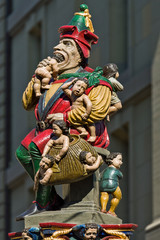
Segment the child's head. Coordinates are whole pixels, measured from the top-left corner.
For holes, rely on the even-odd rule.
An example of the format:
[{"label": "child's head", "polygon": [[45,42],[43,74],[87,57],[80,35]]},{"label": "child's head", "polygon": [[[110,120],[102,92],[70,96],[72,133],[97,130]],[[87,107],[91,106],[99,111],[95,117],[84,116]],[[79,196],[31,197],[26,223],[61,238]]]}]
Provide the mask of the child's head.
[{"label": "child's head", "polygon": [[88,87],[88,82],[87,78],[78,77],[80,78],[76,78],[74,81],[74,82],[73,86],[72,91],[75,96],[81,96],[85,91]]},{"label": "child's head", "polygon": [[80,153],[80,162],[84,164],[93,165],[95,163],[96,159],[92,154],[91,152],[83,151]]},{"label": "child's head", "polygon": [[61,134],[68,135],[69,135],[69,130],[66,125],[66,123],[62,120],[57,120],[52,123],[53,132],[56,136],[60,136]]},{"label": "child's head", "polygon": [[103,76],[107,78],[114,77],[114,78],[118,78],[119,76],[118,69],[117,65],[113,63],[110,63],[106,65],[103,67]]},{"label": "child's head", "polygon": [[32,240],[33,239],[32,236],[26,228],[22,233],[22,239],[27,240]]},{"label": "child's head", "polygon": [[108,166],[112,165],[116,167],[116,168],[120,168],[123,162],[122,161],[122,153],[118,152],[112,152],[114,153],[110,153],[106,158],[105,161],[108,165]]},{"label": "child's head", "polygon": [[47,154],[43,157],[42,158],[39,164],[39,165],[42,169],[46,170],[51,167],[52,167],[52,166],[55,161],[54,157],[51,156]]}]

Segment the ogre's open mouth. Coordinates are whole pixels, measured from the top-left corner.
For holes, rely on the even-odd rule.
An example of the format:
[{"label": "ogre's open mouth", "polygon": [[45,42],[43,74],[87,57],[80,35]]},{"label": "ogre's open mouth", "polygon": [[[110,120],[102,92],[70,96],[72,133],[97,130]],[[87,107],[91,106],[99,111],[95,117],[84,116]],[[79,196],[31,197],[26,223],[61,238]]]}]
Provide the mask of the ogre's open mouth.
[{"label": "ogre's open mouth", "polygon": [[58,63],[62,62],[66,59],[65,58],[62,54],[58,52],[54,52],[53,57],[54,58],[55,58]]}]

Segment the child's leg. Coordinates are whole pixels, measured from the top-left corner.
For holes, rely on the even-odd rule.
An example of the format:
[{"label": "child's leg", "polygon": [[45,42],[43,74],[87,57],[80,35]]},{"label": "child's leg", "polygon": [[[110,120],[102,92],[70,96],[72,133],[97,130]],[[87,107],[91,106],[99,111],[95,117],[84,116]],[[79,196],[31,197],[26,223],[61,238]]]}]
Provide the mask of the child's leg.
[{"label": "child's leg", "polygon": [[76,128],[80,134],[81,137],[85,137],[89,134],[88,133],[84,127],[80,126],[77,127],[76,125]]},{"label": "child's leg", "polygon": [[42,89],[48,89],[52,86],[48,84],[50,80],[49,78],[43,78],[42,81]]},{"label": "child's leg", "polygon": [[41,81],[39,79],[35,78],[34,90],[37,97],[42,95],[40,90],[41,86]]},{"label": "child's leg", "polygon": [[121,101],[120,101],[116,103],[115,104],[110,106],[107,114],[107,121],[111,121],[110,120],[109,116],[121,109],[122,107]]},{"label": "child's leg", "polygon": [[108,213],[109,213],[116,216],[115,211],[115,210],[117,207],[119,203],[122,198],[122,194],[120,189],[119,186],[118,186],[116,190],[112,193],[113,197],[113,199],[111,201],[111,206]]},{"label": "child's leg", "polygon": [[106,192],[101,192],[100,202],[101,204],[101,212],[102,212],[106,213],[106,209],[109,198],[109,194]]},{"label": "child's leg", "polygon": [[95,142],[96,138],[96,129],[94,124],[90,125],[88,125],[89,130],[90,134],[90,136],[88,140],[87,141],[91,142]]}]

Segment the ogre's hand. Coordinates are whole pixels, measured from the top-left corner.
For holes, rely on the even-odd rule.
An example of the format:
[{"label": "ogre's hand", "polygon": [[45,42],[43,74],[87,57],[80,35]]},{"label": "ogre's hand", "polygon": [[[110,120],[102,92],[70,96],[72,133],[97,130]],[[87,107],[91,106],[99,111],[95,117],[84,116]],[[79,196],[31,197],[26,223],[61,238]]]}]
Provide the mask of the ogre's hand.
[{"label": "ogre's hand", "polygon": [[45,67],[50,64],[51,57],[48,56],[47,59],[44,59],[40,62],[39,63],[37,67],[37,68],[41,67]]},{"label": "ogre's hand", "polygon": [[47,119],[49,122],[50,123],[51,123],[56,120],[64,120],[63,113],[57,113],[53,114],[49,114],[47,118]]},{"label": "ogre's hand", "polygon": [[54,78],[57,77],[59,69],[57,61],[53,58],[51,58],[49,62],[50,62],[51,67],[52,71],[51,69],[52,73],[52,74]]},{"label": "ogre's hand", "polygon": [[[54,78],[56,78],[58,74],[59,69],[58,64],[56,60],[56,59],[50,57],[46,57],[48,58],[43,60],[38,64],[37,68],[38,67],[36,70],[40,68],[45,68],[49,73],[53,75]],[[42,78],[43,76],[40,75]],[[44,77],[48,77],[46,76],[44,76]]]}]

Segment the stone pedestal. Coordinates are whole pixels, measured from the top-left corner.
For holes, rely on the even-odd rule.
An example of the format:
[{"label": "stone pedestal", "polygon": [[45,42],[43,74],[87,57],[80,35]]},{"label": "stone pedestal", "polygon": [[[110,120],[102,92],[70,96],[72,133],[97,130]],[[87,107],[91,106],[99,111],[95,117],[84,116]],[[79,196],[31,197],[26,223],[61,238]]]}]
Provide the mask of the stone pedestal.
[{"label": "stone pedestal", "polygon": [[67,209],[63,209],[60,211],[49,211],[38,214],[31,216],[25,218],[25,228],[38,227],[39,225],[39,223],[50,223],[52,222],[65,223],[78,224],[76,225],[87,223],[107,224],[121,224],[122,222],[122,220],[116,217],[113,217],[109,215],[99,212],[101,211],[85,210],[80,210],[82,209],[77,210],[77,208],[74,210]]},{"label": "stone pedestal", "polygon": [[31,216],[25,218],[25,228],[38,227],[40,223],[51,222],[66,223],[79,224],[83,224],[89,222],[100,224],[121,224],[122,220],[116,217],[111,216],[100,212],[99,199],[99,169],[93,175],[82,181],[75,183],[70,184],[66,191],[66,195],[65,204],[63,208],[59,211],[49,211],[38,214]]}]

